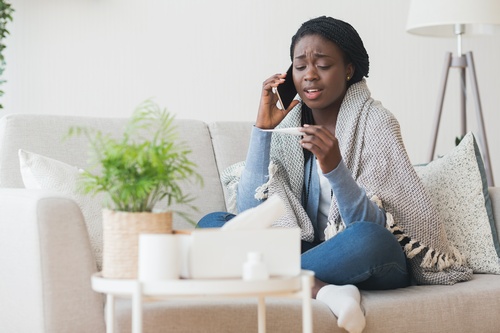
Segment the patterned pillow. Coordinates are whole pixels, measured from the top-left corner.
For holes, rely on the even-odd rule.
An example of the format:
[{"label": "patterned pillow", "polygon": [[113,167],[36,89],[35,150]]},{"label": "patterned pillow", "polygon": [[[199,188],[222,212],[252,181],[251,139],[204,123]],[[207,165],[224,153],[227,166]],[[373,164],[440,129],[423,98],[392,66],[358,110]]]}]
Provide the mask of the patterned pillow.
[{"label": "patterned pillow", "polygon": [[96,261],[99,272],[102,266],[102,198],[99,194],[93,197],[79,193],[77,189],[77,181],[81,170],[60,161],[19,149],[19,155],[21,175],[26,188],[31,189],[43,189],[52,190],[66,195],[74,200],[80,208],[84,217],[90,240],[91,245]]},{"label": "patterned pillow", "polygon": [[484,175],[484,167],[480,153],[472,133],[468,133],[462,140],[459,145],[446,155],[424,166],[416,166],[415,169],[422,180],[439,212],[444,223],[447,235],[450,241],[460,252],[466,256],[469,265],[475,273],[489,273],[500,274],[499,248],[496,228],[494,223],[488,189]]}]

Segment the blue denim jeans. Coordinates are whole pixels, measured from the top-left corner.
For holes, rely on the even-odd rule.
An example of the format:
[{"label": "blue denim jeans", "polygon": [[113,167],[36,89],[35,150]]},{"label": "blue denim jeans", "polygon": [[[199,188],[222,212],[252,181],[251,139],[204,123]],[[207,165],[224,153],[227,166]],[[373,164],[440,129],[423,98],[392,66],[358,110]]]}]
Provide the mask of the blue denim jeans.
[{"label": "blue denim jeans", "polygon": [[[330,240],[316,244],[302,241],[302,248],[301,265],[303,269],[315,271],[315,277],[326,283],[338,285],[353,284],[363,290],[380,290],[402,288],[410,285],[410,276],[407,266],[406,258],[396,238],[385,228],[377,224],[369,222],[356,222],[351,224],[343,231]],[[215,212],[204,216],[198,223],[197,228],[219,228],[236,215],[224,212]]]}]

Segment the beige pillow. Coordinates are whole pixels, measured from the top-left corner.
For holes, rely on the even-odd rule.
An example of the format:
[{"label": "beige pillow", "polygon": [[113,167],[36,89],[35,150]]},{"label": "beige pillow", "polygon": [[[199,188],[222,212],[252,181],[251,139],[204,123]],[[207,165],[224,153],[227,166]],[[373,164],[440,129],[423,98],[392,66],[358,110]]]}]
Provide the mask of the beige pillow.
[{"label": "beige pillow", "polygon": [[43,189],[52,190],[66,195],[74,200],[80,208],[84,217],[90,240],[91,245],[96,261],[99,272],[102,266],[102,195],[97,195],[93,197],[79,193],[77,189],[77,182],[79,175],[82,170],[57,160],[19,149],[20,170],[25,187],[29,189]]},{"label": "beige pillow", "polygon": [[475,273],[489,273],[500,274],[500,264],[497,252],[498,244],[497,232],[493,218],[491,203],[485,178],[484,167],[480,153],[472,133],[468,133],[462,140],[460,144],[449,153],[442,157],[424,166],[415,166],[416,170],[423,182],[439,212],[444,223],[447,235],[451,243],[466,256],[469,265]]}]

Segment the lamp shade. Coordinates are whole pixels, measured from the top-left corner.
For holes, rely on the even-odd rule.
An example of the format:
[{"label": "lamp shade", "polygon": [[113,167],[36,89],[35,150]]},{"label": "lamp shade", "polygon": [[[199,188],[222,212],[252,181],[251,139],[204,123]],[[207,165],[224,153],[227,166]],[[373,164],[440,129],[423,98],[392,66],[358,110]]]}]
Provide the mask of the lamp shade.
[{"label": "lamp shade", "polygon": [[485,34],[492,33],[499,30],[500,20],[500,0],[412,0],[410,6],[409,14],[406,29],[409,33],[421,35],[441,37],[456,37],[455,28],[457,24],[464,26],[466,34]]}]

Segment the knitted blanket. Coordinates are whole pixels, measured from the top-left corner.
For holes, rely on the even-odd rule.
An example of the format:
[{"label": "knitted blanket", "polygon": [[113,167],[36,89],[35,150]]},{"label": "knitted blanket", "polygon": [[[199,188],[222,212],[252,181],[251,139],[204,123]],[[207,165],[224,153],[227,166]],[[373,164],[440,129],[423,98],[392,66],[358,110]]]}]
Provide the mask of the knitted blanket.
[{"label": "knitted blanket", "polygon": [[[418,284],[453,284],[457,282],[469,280],[472,276],[472,270],[467,267],[461,254],[449,244],[444,228],[428,194],[410,162],[403,143],[398,122],[393,115],[378,102],[373,100],[364,80],[351,86],[348,90],[341,106],[336,125],[336,134],[344,162],[355,180],[366,192],[387,214],[387,227],[397,238],[403,249],[410,264],[412,276]],[[313,226],[301,203],[304,173],[304,155],[297,136],[274,134],[271,143],[271,162],[269,168],[269,181],[257,189],[255,197],[262,200],[274,194],[280,196],[285,203],[287,213],[275,222],[274,226],[289,227],[300,227],[302,240],[310,241],[314,239]],[[222,180],[227,189],[230,211],[234,212],[237,186],[244,163],[243,161],[228,168],[222,175]],[[327,237],[342,231],[344,226],[340,216],[337,201],[333,197],[329,213],[329,226],[326,231]],[[280,123],[279,127],[298,127],[301,123],[301,103]]]}]

